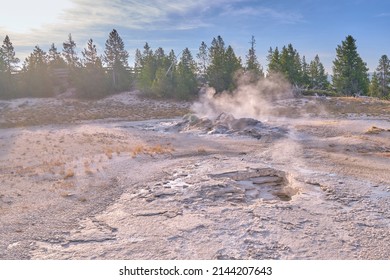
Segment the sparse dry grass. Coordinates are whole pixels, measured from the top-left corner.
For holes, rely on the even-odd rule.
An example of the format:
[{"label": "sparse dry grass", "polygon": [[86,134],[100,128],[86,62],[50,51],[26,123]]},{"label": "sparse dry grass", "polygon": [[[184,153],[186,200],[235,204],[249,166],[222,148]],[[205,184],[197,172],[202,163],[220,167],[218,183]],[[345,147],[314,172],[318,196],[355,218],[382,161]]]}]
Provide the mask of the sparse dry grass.
[{"label": "sparse dry grass", "polygon": [[[108,102],[91,101],[85,102],[77,100],[66,100],[61,102],[36,106],[24,106],[17,109],[12,109],[7,108],[2,111],[4,121],[0,123],[0,128],[21,127],[27,127],[37,125],[56,124],[73,123],[82,120],[93,120],[109,118],[118,118],[130,121],[138,121],[142,120],[170,118],[184,115],[189,113],[189,104],[180,102],[172,102],[170,106],[166,108],[161,108],[158,106],[153,106],[153,104],[160,101],[146,100],[146,103],[124,104],[106,101]],[[66,104],[66,110],[64,110],[64,104]]]},{"label": "sparse dry grass", "polygon": [[88,168],[87,168],[84,170],[85,174],[89,175],[93,175],[94,173],[90,168],[89,166]]},{"label": "sparse dry grass", "polygon": [[104,152],[108,159],[112,159],[113,155],[113,150],[110,148],[106,148],[106,150]]},{"label": "sparse dry grass", "polygon": [[202,155],[207,153],[206,149],[203,147],[198,147],[197,152],[198,154],[202,154]]},{"label": "sparse dry grass", "polygon": [[144,146],[142,145],[138,145],[132,149],[132,157],[136,157],[139,154],[143,153],[144,149]]},{"label": "sparse dry grass", "polygon": [[356,114],[379,115],[385,114],[386,115],[390,114],[390,101],[385,100],[381,100],[373,98],[366,98],[344,97],[337,97],[321,101],[321,104],[325,106],[325,108],[328,113],[341,114],[346,114],[351,113]]},{"label": "sparse dry grass", "polygon": [[66,189],[71,189],[75,188],[75,183],[73,182],[63,182],[60,186],[61,188]]},{"label": "sparse dry grass", "polygon": [[140,154],[150,155],[151,156],[159,154],[171,154],[174,150],[174,148],[169,145],[164,145],[158,144],[154,146],[148,146],[138,145],[131,150],[132,157],[135,157]]},{"label": "sparse dry grass", "polygon": [[66,179],[71,178],[75,176],[75,173],[73,169],[67,169],[64,175],[64,179]]},{"label": "sparse dry grass", "polygon": [[366,133],[367,134],[380,134],[382,132],[390,132],[390,129],[385,129],[374,126],[373,126],[367,130]]}]

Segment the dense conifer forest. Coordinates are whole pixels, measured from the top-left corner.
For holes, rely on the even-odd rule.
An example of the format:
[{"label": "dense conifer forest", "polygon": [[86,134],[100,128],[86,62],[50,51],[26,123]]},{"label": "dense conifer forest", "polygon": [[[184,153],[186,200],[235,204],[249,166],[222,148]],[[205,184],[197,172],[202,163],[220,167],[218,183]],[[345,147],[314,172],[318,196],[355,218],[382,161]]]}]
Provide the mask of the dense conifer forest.
[{"label": "dense conifer forest", "polygon": [[237,76],[248,75],[248,81],[253,83],[276,74],[282,74],[295,89],[305,94],[323,94],[337,96],[346,96],[367,95],[386,99],[390,98],[390,61],[386,54],[379,59],[378,65],[370,80],[367,66],[357,51],[356,40],[351,36],[347,36],[336,49],[331,80],[318,55],[310,60],[298,52],[292,45],[271,47],[268,52],[266,70],[259,62],[256,52],[256,39],[252,36],[249,48],[244,60],[236,54],[232,46],[226,44],[221,36],[214,37],[209,45],[201,41],[198,52],[194,54],[187,48],[177,54],[172,50],[167,51],[160,47],[154,50],[147,42],[141,49],[136,49],[134,65],[130,66],[128,60],[129,56],[124,43],[117,31],[113,29],[106,40],[104,54],[99,54],[93,39],[89,39],[86,46],[81,52],[77,54],[77,45],[70,33],[63,43],[60,51],[53,43],[47,52],[37,45],[29,56],[22,63],[17,57],[10,37],[6,35],[0,49],[0,99],[9,99],[23,97],[50,97],[64,92],[69,88],[74,88],[79,98],[100,98],[118,92],[137,89],[147,96],[159,98],[191,99],[197,96],[200,88],[205,85],[215,88],[217,92],[232,91],[236,87]]}]

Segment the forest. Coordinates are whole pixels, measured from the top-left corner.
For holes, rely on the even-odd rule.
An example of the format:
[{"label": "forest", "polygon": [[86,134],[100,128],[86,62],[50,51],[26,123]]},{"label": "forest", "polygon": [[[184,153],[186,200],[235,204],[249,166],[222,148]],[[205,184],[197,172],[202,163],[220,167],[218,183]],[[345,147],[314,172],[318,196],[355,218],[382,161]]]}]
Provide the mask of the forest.
[{"label": "forest", "polygon": [[215,88],[216,92],[233,91],[237,85],[237,77],[247,74],[249,82],[256,82],[261,79],[265,79],[277,73],[283,75],[296,90],[304,94],[321,94],[335,96],[355,96],[366,95],[390,100],[390,60],[385,54],[380,57],[376,71],[370,75],[366,64],[358,53],[355,39],[349,35],[337,46],[335,58],[333,62],[333,74],[330,80],[317,54],[310,62],[295,49],[292,44],[281,47],[272,47],[268,50],[266,70],[260,64],[256,54],[256,40],[252,35],[250,47],[244,59],[236,55],[231,45],[227,46],[221,36],[214,37],[209,45],[202,41],[195,57],[187,47],[177,55],[172,49],[168,53],[161,47],[153,50],[147,42],[141,50],[136,49],[134,65],[129,67],[129,54],[120,35],[114,28],[106,40],[104,53],[99,55],[93,39],[89,39],[86,46],[81,52],[81,57],[77,52],[77,46],[70,33],[60,52],[53,42],[47,53],[37,45],[32,52],[22,63],[17,57],[12,42],[8,35],[4,38],[0,51],[0,99],[10,99],[24,97],[51,97],[62,93],[71,87],[80,98],[101,98],[117,92],[137,89],[147,96],[157,98],[170,98],[188,100],[195,98],[200,88],[206,85]]}]

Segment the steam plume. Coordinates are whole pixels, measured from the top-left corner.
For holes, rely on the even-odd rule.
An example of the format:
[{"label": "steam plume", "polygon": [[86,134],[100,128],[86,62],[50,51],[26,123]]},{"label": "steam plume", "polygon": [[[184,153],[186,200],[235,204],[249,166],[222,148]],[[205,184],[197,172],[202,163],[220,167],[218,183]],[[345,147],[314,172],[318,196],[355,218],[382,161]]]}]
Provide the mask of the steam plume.
[{"label": "steam plume", "polygon": [[291,86],[282,76],[276,74],[260,80],[255,83],[250,81],[251,77],[244,74],[237,78],[237,88],[232,93],[228,92],[216,93],[214,88],[204,88],[198,102],[193,104],[192,109],[199,117],[206,117],[210,119],[214,119],[224,112],[231,114],[236,118],[242,118],[246,117],[261,120],[273,114],[273,103],[279,100],[293,97]]}]

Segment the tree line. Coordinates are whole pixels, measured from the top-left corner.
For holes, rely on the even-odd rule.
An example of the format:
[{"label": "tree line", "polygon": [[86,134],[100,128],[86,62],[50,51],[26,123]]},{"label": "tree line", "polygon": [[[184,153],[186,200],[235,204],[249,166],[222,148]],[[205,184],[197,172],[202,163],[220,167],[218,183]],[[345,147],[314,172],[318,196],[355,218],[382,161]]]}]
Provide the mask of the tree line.
[{"label": "tree line", "polygon": [[[390,98],[390,61],[386,55],[382,56],[370,81],[367,66],[358,53],[355,39],[349,35],[336,49],[336,57],[333,63],[333,74],[331,83],[318,54],[309,63],[291,44],[281,47],[270,48],[268,52],[266,74],[256,55],[256,42],[253,36],[244,61],[236,55],[232,46],[226,46],[221,36],[214,37],[209,46],[202,41],[195,58],[187,47],[177,55],[172,49],[168,52],[160,47],[153,51],[147,42],[142,50],[136,49],[134,67],[129,67],[128,61],[129,55],[118,32],[114,28],[106,41],[104,55],[99,55],[93,40],[89,39],[86,46],[81,52],[80,58],[76,51],[76,45],[70,33],[60,52],[53,43],[47,53],[37,45],[23,63],[21,71],[16,71],[20,61],[16,56],[10,38],[6,36],[0,49],[0,98],[12,98],[26,96],[41,97],[52,96],[71,87],[76,89],[78,96],[86,98],[100,98],[112,93],[133,89],[138,89],[148,96],[162,98],[190,99],[196,96],[201,86],[207,85],[215,88],[217,92],[235,90],[238,75],[245,75],[249,77],[248,81],[254,83],[276,73],[282,74],[297,89],[305,93],[321,93],[346,96],[359,95],[369,95],[382,98]],[[63,81],[52,74],[65,69],[67,80]]]}]

